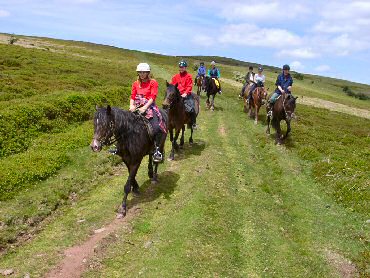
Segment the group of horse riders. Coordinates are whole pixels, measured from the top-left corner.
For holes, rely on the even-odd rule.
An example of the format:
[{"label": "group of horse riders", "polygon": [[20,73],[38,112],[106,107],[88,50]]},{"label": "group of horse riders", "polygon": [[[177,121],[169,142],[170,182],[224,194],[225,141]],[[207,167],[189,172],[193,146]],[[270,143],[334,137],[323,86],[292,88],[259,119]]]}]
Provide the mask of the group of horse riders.
[{"label": "group of horse riders", "polygon": [[[159,109],[155,101],[158,94],[158,82],[150,76],[151,69],[148,63],[141,63],[137,66],[136,71],[138,76],[137,80],[133,82],[129,110],[133,112],[137,111],[148,119],[152,127],[155,149],[153,157],[153,162],[163,162],[163,156],[159,149],[161,137],[163,133],[167,133],[166,127]],[[196,121],[195,104],[192,92],[193,82],[191,74],[187,72],[188,63],[184,60],[181,60],[178,65],[180,71],[172,77],[171,84],[177,84],[178,89],[183,99],[186,111],[190,116],[193,129],[196,129]],[[277,77],[276,84],[277,88],[267,104],[268,106],[270,115],[274,103],[279,96],[284,93],[291,94],[293,80],[289,72],[290,69],[289,65],[284,65],[282,73]],[[265,76],[263,73],[263,68],[259,66],[257,75],[253,71],[253,67],[249,67],[249,71],[245,77],[246,82],[242,90],[241,96],[245,93],[248,86],[248,99],[250,100],[252,96],[252,92],[258,87],[263,87],[265,82]],[[214,61],[211,61],[211,67],[208,71],[207,76],[216,79],[219,84],[220,72]],[[196,78],[203,76],[205,78],[206,69],[201,61]],[[219,85],[219,92],[221,95],[221,86]]]},{"label": "group of horse riders", "polygon": [[[291,94],[293,82],[293,79],[290,73],[290,66],[286,64],[282,68],[282,73],[279,74],[275,83],[276,89],[270,98],[267,105],[268,109],[268,116],[272,116],[272,109],[274,104],[281,94],[287,93],[285,94]],[[247,92],[248,94],[247,101],[249,102],[251,100],[253,91],[258,87],[264,87],[265,80],[265,76],[263,73],[263,68],[261,65],[258,69],[258,73],[256,75],[253,71],[253,67],[251,65],[248,72],[245,77],[245,83],[243,86],[239,97],[243,97]]]},{"label": "group of horse riders", "polygon": [[[155,149],[153,157],[154,162],[163,162],[163,156],[159,149],[162,134],[167,132],[166,128],[159,109],[155,101],[158,94],[158,82],[150,76],[151,69],[149,64],[145,63],[141,63],[137,66],[136,70],[138,77],[136,81],[132,85],[132,89],[130,101],[130,107],[129,109],[132,113],[136,111],[145,116],[151,124],[153,131]],[[179,67],[179,72],[172,77],[171,84],[176,85],[183,99],[186,113],[188,113],[191,119],[191,124],[193,129],[197,129],[196,120],[195,103],[193,95],[192,96],[193,82],[192,75],[187,72],[188,63],[184,60],[181,60],[178,65]],[[211,62],[213,68],[209,70],[208,74],[212,77],[216,75],[218,78],[220,75],[219,70],[215,67],[215,63]]]},{"label": "group of horse riders", "polygon": [[205,87],[206,76],[211,77],[209,78],[214,78],[218,87],[219,91],[217,92],[220,94],[222,94],[221,86],[219,78],[220,78],[220,70],[216,67],[216,63],[213,61],[209,64],[211,64],[211,68],[207,72],[204,62],[200,62],[200,66],[199,66],[197,74],[195,79],[194,80],[194,85],[196,85],[199,78],[203,78],[203,82],[202,86]]}]

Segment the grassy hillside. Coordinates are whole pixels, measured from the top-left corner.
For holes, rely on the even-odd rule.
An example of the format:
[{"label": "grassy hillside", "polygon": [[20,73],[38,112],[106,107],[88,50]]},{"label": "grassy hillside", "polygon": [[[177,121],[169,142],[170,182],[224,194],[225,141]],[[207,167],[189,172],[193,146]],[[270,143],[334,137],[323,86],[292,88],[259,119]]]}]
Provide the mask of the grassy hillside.
[{"label": "grassy hillside", "polygon": [[[369,169],[370,149],[370,120],[350,115],[302,105],[297,106],[298,121],[292,123],[293,133],[283,149],[276,148],[271,137],[264,136],[264,123],[256,127],[242,112],[242,104],[236,99],[242,84],[224,81],[223,95],[216,98],[217,111],[213,114],[205,110],[203,96],[197,143],[193,149],[187,148],[181,162],[173,164],[166,163],[161,168],[163,183],[153,191],[149,189],[138,202],[145,212],[134,223],[133,246],[152,239],[159,244],[148,256],[137,248],[129,249],[139,261],[129,263],[130,267],[124,270],[122,260],[129,262],[127,256],[120,257],[116,248],[108,248],[101,272],[85,274],[89,277],[107,276],[112,277],[131,269],[146,269],[165,277],[177,268],[180,276],[195,273],[205,277],[217,272],[221,276],[279,276],[289,269],[288,276],[294,277],[294,273],[310,273],[310,277],[323,275],[333,277],[335,272],[324,259],[326,250],[338,253],[354,262],[357,268],[365,277],[368,272],[369,251],[365,248],[369,240],[365,223],[370,209]],[[160,82],[160,104],[166,81],[176,72],[179,58],[146,53],[87,43],[21,36],[14,45],[0,44],[0,250],[0,268],[16,267],[19,275],[29,272],[40,277],[60,260],[58,251],[84,240],[89,233],[114,217],[114,207],[119,204],[125,172],[118,159],[105,153],[92,154],[88,146],[92,137],[92,118],[96,104],[108,104],[127,108],[131,84],[136,79],[135,68],[138,63],[144,61],[151,63],[153,76]],[[304,80],[294,80],[294,95],[325,100],[370,111],[370,101],[350,97],[343,92],[343,87],[347,86],[356,92],[370,92],[370,86],[318,76],[304,75]],[[246,72],[248,63],[220,57],[188,57],[189,64],[214,60],[220,63],[222,77],[234,82],[236,74]],[[267,85],[272,93],[278,69],[266,66]],[[145,169],[140,169],[140,184],[146,182]],[[75,227],[77,218],[87,220],[79,228]],[[278,264],[275,259],[281,255],[287,264]],[[118,240],[118,250],[125,243]],[[254,246],[257,253],[253,253],[249,246]],[[321,245],[319,254],[313,250]],[[155,258],[165,258],[163,264]],[[45,254],[40,259],[34,254]],[[149,265],[160,265],[155,270]],[[274,240],[275,233],[282,234]],[[206,238],[212,233],[215,238]],[[168,211],[176,211],[175,216]]]}]

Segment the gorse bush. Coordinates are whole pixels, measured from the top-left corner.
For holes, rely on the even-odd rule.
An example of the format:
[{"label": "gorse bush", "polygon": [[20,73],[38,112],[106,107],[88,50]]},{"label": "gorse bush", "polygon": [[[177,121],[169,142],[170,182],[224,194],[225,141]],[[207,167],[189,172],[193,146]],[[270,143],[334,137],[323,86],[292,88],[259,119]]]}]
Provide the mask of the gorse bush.
[{"label": "gorse bush", "polygon": [[293,76],[295,79],[300,80],[304,80],[304,75],[300,73],[294,73]]}]

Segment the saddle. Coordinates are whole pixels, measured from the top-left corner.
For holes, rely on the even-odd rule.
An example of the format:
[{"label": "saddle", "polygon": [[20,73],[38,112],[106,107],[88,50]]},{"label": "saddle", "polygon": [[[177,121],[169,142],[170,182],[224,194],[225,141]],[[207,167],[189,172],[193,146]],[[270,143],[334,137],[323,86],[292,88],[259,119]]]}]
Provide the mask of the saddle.
[{"label": "saddle", "polygon": [[216,78],[212,78],[214,81],[218,89],[220,88],[220,84],[218,80]]},{"label": "saddle", "polygon": [[153,128],[150,122],[143,114],[139,113],[139,112],[137,109],[134,113],[142,120],[147,130],[148,135],[151,141],[152,140],[154,139],[154,133]]}]

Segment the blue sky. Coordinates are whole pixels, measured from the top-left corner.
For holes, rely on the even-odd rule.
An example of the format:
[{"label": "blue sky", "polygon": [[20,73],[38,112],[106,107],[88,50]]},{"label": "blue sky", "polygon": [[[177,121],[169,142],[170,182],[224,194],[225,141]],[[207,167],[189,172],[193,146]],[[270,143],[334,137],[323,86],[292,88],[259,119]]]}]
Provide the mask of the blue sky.
[{"label": "blue sky", "polygon": [[0,0],[0,32],[87,41],[120,47],[173,55],[213,55],[230,57],[247,61],[277,66],[287,63],[296,71],[335,77],[370,84],[370,1],[329,0],[325,1],[312,0],[308,1],[266,0],[262,1],[236,0],[221,1],[217,0],[148,1],[144,0],[133,1],[97,0],[33,0]]}]

